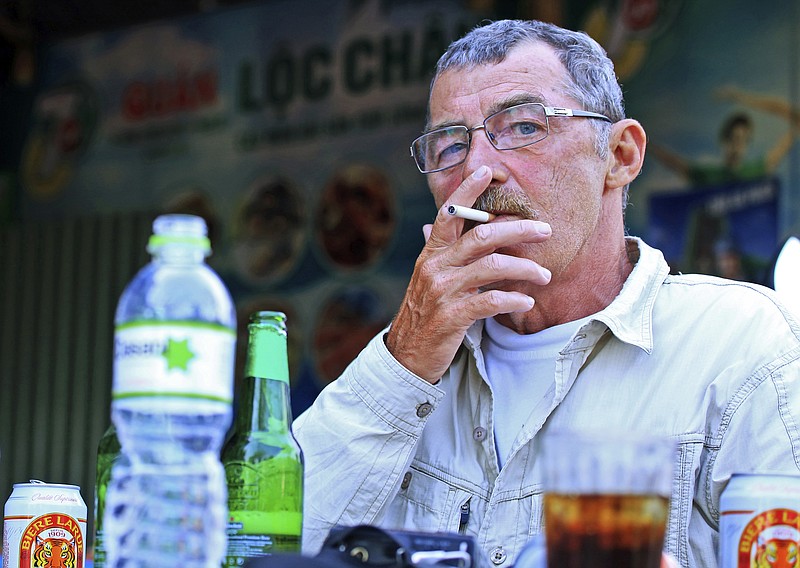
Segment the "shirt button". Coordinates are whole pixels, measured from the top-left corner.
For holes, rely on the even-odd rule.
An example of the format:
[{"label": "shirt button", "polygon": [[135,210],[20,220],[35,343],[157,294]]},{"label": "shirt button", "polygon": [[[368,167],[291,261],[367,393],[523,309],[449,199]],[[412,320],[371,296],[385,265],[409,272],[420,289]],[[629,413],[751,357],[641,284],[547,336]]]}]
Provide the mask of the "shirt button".
[{"label": "shirt button", "polygon": [[410,472],[406,472],[401,483],[401,489],[404,490],[408,488],[410,484],[412,477],[412,473]]},{"label": "shirt button", "polygon": [[423,418],[430,414],[433,408],[431,403],[427,402],[418,405],[416,409],[416,414],[419,418]]},{"label": "shirt button", "polygon": [[495,565],[499,565],[505,562],[507,555],[505,551],[504,551],[502,547],[496,547],[491,551],[490,556],[491,562]]},{"label": "shirt button", "polygon": [[474,440],[479,441],[481,441],[485,439],[486,435],[486,429],[482,427],[478,426],[480,427],[476,427],[473,431],[473,436]]}]

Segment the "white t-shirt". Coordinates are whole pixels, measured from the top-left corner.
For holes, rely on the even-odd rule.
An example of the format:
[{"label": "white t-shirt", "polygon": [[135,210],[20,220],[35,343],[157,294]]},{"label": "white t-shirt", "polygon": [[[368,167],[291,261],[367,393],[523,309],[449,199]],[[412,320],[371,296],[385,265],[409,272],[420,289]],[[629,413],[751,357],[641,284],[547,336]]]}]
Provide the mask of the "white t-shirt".
[{"label": "white t-shirt", "polygon": [[533,334],[519,334],[500,324],[493,317],[485,320],[485,335],[481,344],[487,375],[494,397],[494,431],[497,454],[501,468],[509,456],[514,442],[538,401],[542,399],[554,381],[555,363],[559,350],[565,346],[573,335],[590,317],[548,328]]}]

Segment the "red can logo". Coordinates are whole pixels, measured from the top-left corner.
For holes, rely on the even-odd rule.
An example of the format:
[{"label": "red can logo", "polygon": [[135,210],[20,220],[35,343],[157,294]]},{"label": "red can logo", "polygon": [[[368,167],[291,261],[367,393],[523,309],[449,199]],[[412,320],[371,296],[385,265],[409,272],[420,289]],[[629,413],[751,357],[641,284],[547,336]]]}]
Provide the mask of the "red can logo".
[{"label": "red can logo", "polygon": [[795,510],[783,508],[775,508],[763,512],[752,518],[742,531],[738,546],[738,568],[795,568],[800,566],[800,558],[797,551],[800,546],[800,514]]},{"label": "red can logo", "polygon": [[49,568],[83,568],[84,548],[83,534],[78,521],[69,515],[58,513],[48,513],[35,518],[28,524],[21,537],[20,544],[20,568],[36,567]]}]

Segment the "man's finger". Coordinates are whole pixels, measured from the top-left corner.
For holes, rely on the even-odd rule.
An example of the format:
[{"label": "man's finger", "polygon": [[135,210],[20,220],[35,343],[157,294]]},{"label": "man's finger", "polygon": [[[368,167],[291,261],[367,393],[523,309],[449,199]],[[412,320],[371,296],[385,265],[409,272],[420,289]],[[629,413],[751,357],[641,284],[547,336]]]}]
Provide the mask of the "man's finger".
[{"label": "man's finger", "polygon": [[466,179],[462,182],[459,186],[448,198],[444,208],[451,204],[471,207],[477,198],[487,189],[492,178],[492,171],[490,167],[483,165],[478,168]]},{"label": "man's finger", "polygon": [[673,556],[668,553],[662,553],[661,559],[660,568],[681,568],[678,562]]}]

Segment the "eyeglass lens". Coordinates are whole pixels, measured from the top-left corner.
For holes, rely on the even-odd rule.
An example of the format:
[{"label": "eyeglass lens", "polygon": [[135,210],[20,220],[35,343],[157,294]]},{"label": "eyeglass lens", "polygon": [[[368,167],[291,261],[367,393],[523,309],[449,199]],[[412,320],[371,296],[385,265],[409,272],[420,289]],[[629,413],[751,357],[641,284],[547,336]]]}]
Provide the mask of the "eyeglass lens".
[{"label": "eyeglass lens", "polygon": [[[502,150],[519,148],[540,141],[548,135],[548,124],[544,108],[541,104],[531,103],[516,106],[505,109],[488,117],[483,124],[486,135],[495,147]],[[419,168],[422,172],[433,172],[451,167],[464,161],[468,153],[472,129],[461,126],[452,126],[432,131],[418,138],[412,145],[413,154]]]}]

